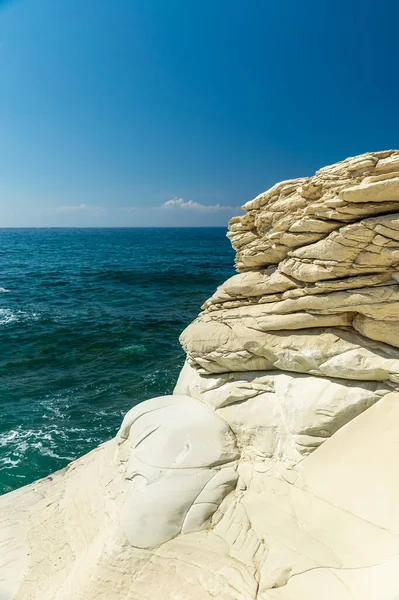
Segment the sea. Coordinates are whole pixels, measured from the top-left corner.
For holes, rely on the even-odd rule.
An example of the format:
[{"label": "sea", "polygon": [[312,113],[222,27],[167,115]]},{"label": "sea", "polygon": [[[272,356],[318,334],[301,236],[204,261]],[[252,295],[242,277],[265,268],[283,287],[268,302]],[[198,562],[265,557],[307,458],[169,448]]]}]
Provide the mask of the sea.
[{"label": "sea", "polygon": [[179,334],[197,315],[202,304],[225,279],[234,274],[234,254],[223,228],[136,228],[36,229],[0,229],[0,493],[11,491],[59,469],[115,435],[126,412],[133,406],[149,398],[171,393],[185,359],[178,340]]}]

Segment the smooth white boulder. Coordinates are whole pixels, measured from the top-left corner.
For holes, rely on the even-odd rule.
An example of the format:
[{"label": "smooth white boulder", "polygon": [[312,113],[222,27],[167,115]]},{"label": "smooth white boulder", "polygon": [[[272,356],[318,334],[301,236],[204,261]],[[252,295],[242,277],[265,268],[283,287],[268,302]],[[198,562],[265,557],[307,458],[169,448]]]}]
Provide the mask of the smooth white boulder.
[{"label": "smooth white boulder", "polygon": [[175,395],[156,398],[140,404],[129,411],[125,417],[117,437],[119,448],[119,459],[122,465],[126,484],[126,495],[121,513],[121,527],[132,546],[140,548],[154,548],[182,533],[188,533],[199,530],[206,524],[225,496],[235,488],[237,477],[235,462],[239,457],[234,435],[225,420],[207,408],[204,404],[188,396]]}]

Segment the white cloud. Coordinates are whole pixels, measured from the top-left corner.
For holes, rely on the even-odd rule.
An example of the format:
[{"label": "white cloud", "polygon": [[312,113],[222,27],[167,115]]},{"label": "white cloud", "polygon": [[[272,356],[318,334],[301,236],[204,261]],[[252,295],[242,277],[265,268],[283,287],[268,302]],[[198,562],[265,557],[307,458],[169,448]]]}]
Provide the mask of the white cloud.
[{"label": "white cloud", "polygon": [[57,213],[58,212],[70,212],[68,213],[75,212],[102,212],[105,210],[101,207],[95,206],[91,206],[84,204],[79,204],[81,205],[73,206],[61,206],[56,208]]},{"label": "white cloud", "polygon": [[213,205],[206,205],[190,200],[186,201],[181,198],[174,198],[162,204],[161,208],[170,209],[179,209],[195,211],[204,212],[215,212],[227,210],[231,211],[234,208],[230,206],[224,206],[219,204]]}]

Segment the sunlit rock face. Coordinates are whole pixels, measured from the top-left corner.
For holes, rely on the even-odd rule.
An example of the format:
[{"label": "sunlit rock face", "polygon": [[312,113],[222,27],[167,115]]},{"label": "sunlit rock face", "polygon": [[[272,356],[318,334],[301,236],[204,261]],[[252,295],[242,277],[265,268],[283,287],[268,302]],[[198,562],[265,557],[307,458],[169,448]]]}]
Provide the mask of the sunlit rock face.
[{"label": "sunlit rock face", "polygon": [[119,459],[124,468],[124,476],[127,483],[127,495],[121,514],[121,523],[127,538],[132,545],[139,548],[155,548],[180,534],[201,530],[207,523],[221,502],[235,487],[237,478],[236,463],[239,456],[234,434],[223,418],[208,410],[204,404],[188,396],[175,395],[156,398],[135,407],[126,415],[117,439],[119,446]]},{"label": "sunlit rock face", "polygon": [[399,150],[364,154],[321,169],[312,177],[281,182],[244,206],[246,215],[231,219],[228,235],[235,249],[238,273],[218,288],[180,338],[188,356],[173,395],[152,399],[132,409],[126,416],[117,437],[58,474],[0,498],[0,599],[35,600],[321,600],[399,600],[399,315]]}]

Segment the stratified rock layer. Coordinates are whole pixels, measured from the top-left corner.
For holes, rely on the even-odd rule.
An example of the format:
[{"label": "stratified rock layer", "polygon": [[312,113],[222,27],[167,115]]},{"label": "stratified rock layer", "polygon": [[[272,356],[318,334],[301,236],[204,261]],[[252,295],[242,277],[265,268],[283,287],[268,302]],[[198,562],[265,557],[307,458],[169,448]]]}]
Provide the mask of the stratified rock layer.
[{"label": "stratified rock layer", "polygon": [[238,274],[226,281],[204,305],[201,314],[180,336],[188,357],[172,396],[151,399],[127,413],[118,436],[58,474],[0,498],[0,600],[36,600],[344,600],[397,600],[399,593],[399,363],[399,151],[368,153],[319,170],[313,177],[281,182],[244,206],[246,214],[231,220],[228,234],[235,249]]}]

